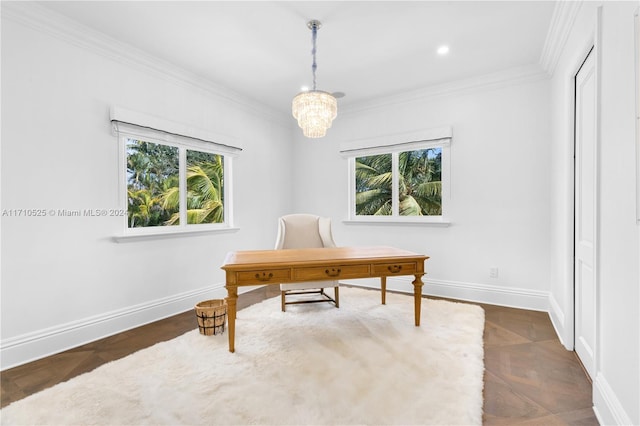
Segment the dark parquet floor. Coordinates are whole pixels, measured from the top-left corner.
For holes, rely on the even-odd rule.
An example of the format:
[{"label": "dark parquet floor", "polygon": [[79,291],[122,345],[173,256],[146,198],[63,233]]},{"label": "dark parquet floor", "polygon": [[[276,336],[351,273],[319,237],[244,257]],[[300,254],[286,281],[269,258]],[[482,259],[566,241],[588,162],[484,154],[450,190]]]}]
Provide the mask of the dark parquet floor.
[{"label": "dark parquet floor", "polygon": [[[485,323],[484,340],[485,358],[483,424],[491,425],[598,425],[592,409],[592,386],[574,352],[567,351],[560,343],[546,313],[487,305],[481,305],[485,310]],[[158,342],[172,339],[197,327],[194,313],[190,311],[81,346],[52,356],[0,372],[1,407],[93,369],[107,362],[121,358]],[[239,296],[238,307],[242,308],[270,297],[279,296],[278,288],[266,286]]]}]

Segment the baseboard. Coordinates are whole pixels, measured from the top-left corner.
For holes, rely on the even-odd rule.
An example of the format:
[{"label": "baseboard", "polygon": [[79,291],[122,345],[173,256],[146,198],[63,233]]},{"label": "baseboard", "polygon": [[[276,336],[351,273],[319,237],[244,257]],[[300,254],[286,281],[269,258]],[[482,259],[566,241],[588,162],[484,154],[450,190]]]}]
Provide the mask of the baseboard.
[{"label": "baseboard", "polygon": [[553,294],[549,293],[549,315],[555,331],[561,343],[567,350],[571,351],[574,349],[572,336],[565,335],[565,331],[568,334],[567,326],[564,313]]},{"label": "baseboard", "polygon": [[[548,292],[529,290],[518,288],[493,286],[484,284],[428,279],[423,279],[424,285],[422,291],[423,295],[440,297],[524,309],[548,312],[549,308],[549,296]],[[386,289],[408,293],[413,293],[413,277],[388,277]],[[340,282],[350,285],[373,288],[380,288],[380,278],[345,280]]]},{"label": "baseboard", "polygon": [[593,384],[593,400],[594,404],[593,409],[598,421],[602,425],[632,425],[633,423],[621,404],[619,400],[605,378],[603,374],[600,372],[596,374],[596,378]]},{"label": "baseboard", "polygon": [[[223,284],[217,284],[207,287],[158,299],[109,312],[6,339],[0,340],[0,370],[4,370],[48,356],[106,337],[183,312],[193,308],[195,304],[202,300],[226,297],[226,291]],[[241,293],[250,290],[246,288]]]}]

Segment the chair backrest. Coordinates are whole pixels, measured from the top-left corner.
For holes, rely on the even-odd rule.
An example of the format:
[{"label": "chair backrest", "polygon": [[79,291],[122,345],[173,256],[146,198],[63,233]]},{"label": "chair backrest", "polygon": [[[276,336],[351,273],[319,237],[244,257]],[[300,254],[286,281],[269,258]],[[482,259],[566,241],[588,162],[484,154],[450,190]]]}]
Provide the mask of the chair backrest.
[{"label": "chair backrest", "polygon": [[279,220],[278,234],[275,249],[317,248],[328,247],[335,247],[331,231],[331,226],[330,219],[308,214],[293,214],[282,216]]}]

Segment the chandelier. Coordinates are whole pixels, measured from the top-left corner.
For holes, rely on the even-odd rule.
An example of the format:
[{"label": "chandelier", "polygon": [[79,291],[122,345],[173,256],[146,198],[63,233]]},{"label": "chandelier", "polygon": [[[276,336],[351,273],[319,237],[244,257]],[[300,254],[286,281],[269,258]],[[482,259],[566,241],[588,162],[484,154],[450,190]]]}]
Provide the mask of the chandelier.
[{"label": "chandelier", "polygon": [[304,136],[311,138],[319,138],[325,136],[327,129],[331,127],[332,121],[337,117],[337,102],[335,97],[330,93],[324,91],[316,90],[316,47],[317,31],[321,27],[321,23],[316,20],[311,20],[307,25],[312,32],[312,54],[313,60],[312,64],[313,86],[312,90],[302,92],[296,95],[292,102],[292,110],[293,116],[297,121],[300,128],[302,128]]}]

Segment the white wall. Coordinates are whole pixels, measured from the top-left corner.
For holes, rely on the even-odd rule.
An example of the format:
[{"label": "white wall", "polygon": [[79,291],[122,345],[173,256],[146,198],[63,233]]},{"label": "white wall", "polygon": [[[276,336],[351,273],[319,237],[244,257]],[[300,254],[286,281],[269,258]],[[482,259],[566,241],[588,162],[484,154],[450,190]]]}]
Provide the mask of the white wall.
[{"label": "white wall", "polygon": [[[550,146],[549,111],[549,80],[535,74],[524,81],[512,80],[505,73],[504,80],[483,88],[484,79],[459,85],[465,90],[449,89],[443,93],[410,100],[395,99],[393,104],[368,105],[341,112],[325,139],[309,140],[298,135],[295,145],[297,162],[295,170],[294,207],[298,212],[312,211],[332,218],[335,238],[339,245],[392,245],[428,255],[424,292],[492,303],[543,310],[547,310],[549,273],[549,154]],[[367,225],[342,223],[347,217],[347,160],[339,156],[340,143],[356,139],[408,132],[451,125],[453,130],[451,146],[451,194],[447,216],[452,221],[449,227],[421,225]],[[390,287],[411,290],[410,277],[403,280],[390,280]],[[499,278],[489,278],[490,267],[499,267]]]},{"label": "white wall", "polygon": [[12,11],[7,18],[3,4],[2,45],[2,209],[115,209],[123,207],[118,191],[118,139],[110,132],[109,107],[115,105],[235,138],[245,149],[234,162],[235,225],[241,229],[235,232],[120,243],[111,240],[123,230],[122,217],[2,217],[2,369],[191,308],[198,300],[224,296],[224,276],[219,268],[228,250],[272,247],[275,240],[277,217],[290,209],[289,172],[285,167],[273,167],[274,162],[290,163],[291,125],[273,117],[272,112],[234,101],[233,94],[213,94],[210,88],[189,84],[168,69],[155,70],[130,60],[101,43],[76,38],[69,28],[62,31]]},{"label": "white wall", "polygon": [[[573,75],[595,41],[600,59],[597,70],[600,83],[599,193],[598,276],[596,374],[594,378],[594,408],[602,424],[640,424],[640,346],[639,285],[639,230],[635,218],[635,127],[633,15],[638,9],[638,2],[585,2],[580,9],[552,79],[552,180],[558,184],[552,187],[552,225],[551,316],[565,346],[573,348],[573,277],[572,272],[573,228],[573,135],[572,131]],[[598,6],[602,6],[600,22],[597,18]],[[596,37],[599,27],[602,38]]]},{"label": "white wall", "polygon": [[[594,389],[594,400],[596,408],[602,412],[605,422],[612,420],[640,424],[640,371],[638,361],[640,357],[640,341],[636,338],[640,331],[640,310],[638,304],[640,289],[640,278],[638,260],[639,229],[635,221],[635,119],[634,72],[634,12],[638,12],[639,2],[605,2],[602,11],[601,79],[600,202],[599,286],[600,290],[599,353],[597,359],[598,369]],[[614,397],[620,402],[620,410],[610,419],[604,415],[604,406]]]}]

